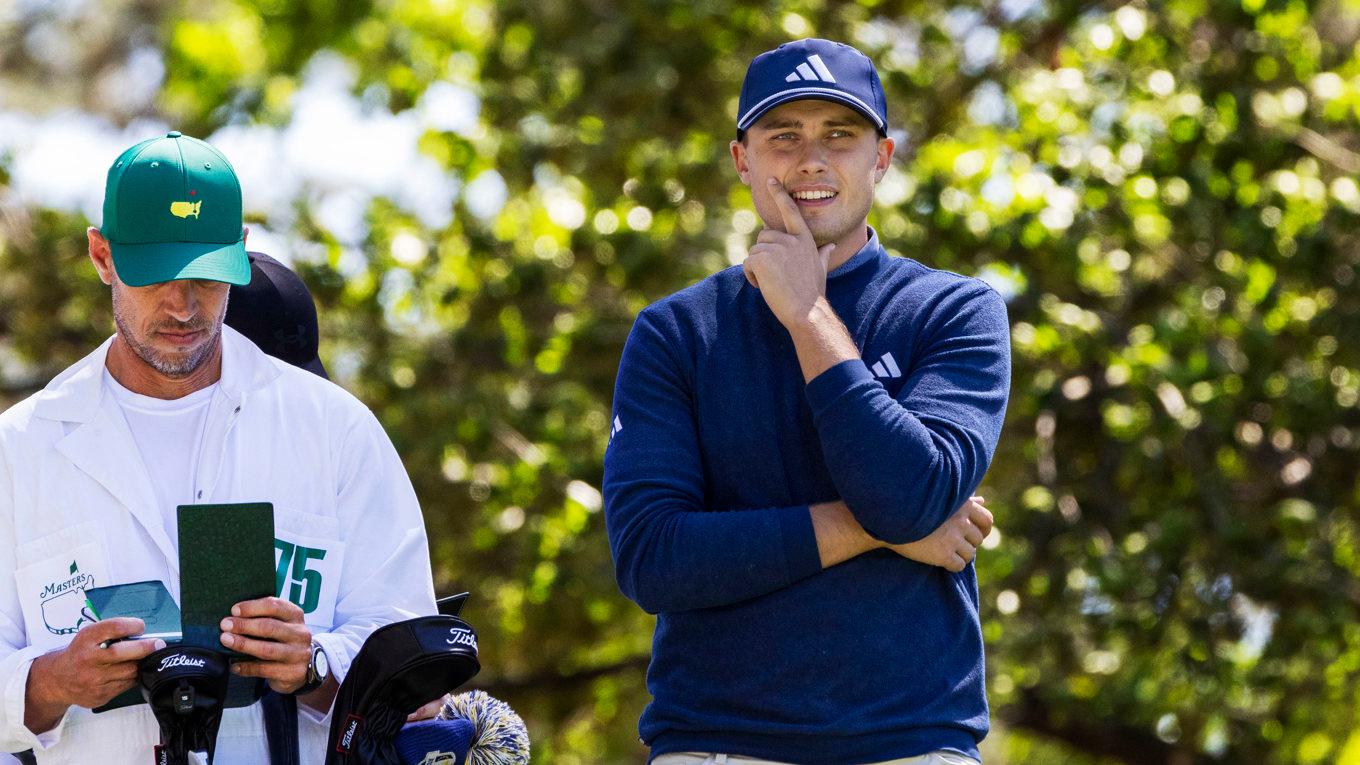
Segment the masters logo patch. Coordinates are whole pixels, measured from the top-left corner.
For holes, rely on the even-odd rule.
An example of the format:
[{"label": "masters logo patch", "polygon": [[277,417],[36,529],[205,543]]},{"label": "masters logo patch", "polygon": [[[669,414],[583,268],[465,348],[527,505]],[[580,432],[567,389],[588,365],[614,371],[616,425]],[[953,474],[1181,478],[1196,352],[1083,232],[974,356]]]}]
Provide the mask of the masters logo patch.
[{"label": "masters logo patch", "polygon": [[82,608],[84,604],[84,590],[94,586],[94,576],[80,571],[77,562],[72,560],[68,569],[70,576],[64,579],[47,583],[38,594],[44,627],[52,634],[57,635],[75,634],[84,623]]},{"label": "masters logo patch", "polygon": [[197,202],[181,201],[172,202],[170,206],[170,212],[177,217],[183,218],[187,219],[191,215],[197,219],[203,202],[201,200]]},{"label": "masters logo patch", "polygon": [[90,521],[65,527],[47,536],[25,542],[16,550],[18,566],[12,574],[21,606],[29,644],[48,650],[65,647],[79,629],[96,620],[86,609],[85,590],[110,584],[107,559],[97,525]]}]

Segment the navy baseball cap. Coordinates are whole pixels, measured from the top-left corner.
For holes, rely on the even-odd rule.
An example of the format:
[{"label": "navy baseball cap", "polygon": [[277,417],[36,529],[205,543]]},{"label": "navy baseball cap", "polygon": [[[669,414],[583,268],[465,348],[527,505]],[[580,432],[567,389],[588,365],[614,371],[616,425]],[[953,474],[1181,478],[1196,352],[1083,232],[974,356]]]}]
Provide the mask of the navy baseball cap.
[{"label": "navy baseball cap", "polygon": [[224,322],[245,336],[270,355],[329,379],[318,353],[319,347],[318,317],[312,295],[300,277],[277,260],[263,253],[247,252],[250,278],[247,284],[231,286]]},{"label": "navy baseball cap", "polygon": [[766,112],[786,102],[807,99],[817,99],[841,103],[861,114],[875,126],[881,135],[887,135],[886,98],[876,69],[868,57],[851,46],[827,40],[811,38],[788,43],[758,56],[751,62],[744,80],[740,97],[737,124],[738,138]]}]

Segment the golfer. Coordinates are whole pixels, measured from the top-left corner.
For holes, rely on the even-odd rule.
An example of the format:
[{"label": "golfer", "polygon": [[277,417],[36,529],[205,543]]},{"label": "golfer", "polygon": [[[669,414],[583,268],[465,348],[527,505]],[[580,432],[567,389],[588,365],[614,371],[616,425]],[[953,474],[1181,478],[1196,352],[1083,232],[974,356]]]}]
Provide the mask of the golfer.
[{"label": "golfer", "polygon": [[1009,383],[1008,324],[1003,300],[984,282],[928,267],[922,260],[889,256],[867,219],[874,193],[893,156],[883,89],[871,60],[849,46],[814,38],[784,45],[753,60],[741,91],[732,159],[764,225],[743,266],[722,271],[645,309],[636,320],[620,362],[604,479],[606,522],[622,593],[658,617],[647,683],[653,697],[639,728],[655,764],[707,763],[969,763],[989,728],[973,553],[991,527],[991,515],[971,496],[989,466],[1002,425]]}]

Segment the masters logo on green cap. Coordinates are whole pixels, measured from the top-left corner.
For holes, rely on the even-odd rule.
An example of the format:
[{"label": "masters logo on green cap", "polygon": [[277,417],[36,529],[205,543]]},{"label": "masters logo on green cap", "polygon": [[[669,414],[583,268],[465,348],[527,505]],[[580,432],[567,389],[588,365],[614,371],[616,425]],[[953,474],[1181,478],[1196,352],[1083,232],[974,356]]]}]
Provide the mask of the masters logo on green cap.
[{"label": "masters logo on green cap", "polygon": [[126,150],[112,165],[107,176],[101,233],[108,240],[118,278],[129,286],[140,287],[178,279],[204,279],[242,285],[249,283],[250,269],[243,242],[242,197],[238,180],[227,158],[207,143],[172,130],[167,136],[146,140]]}]

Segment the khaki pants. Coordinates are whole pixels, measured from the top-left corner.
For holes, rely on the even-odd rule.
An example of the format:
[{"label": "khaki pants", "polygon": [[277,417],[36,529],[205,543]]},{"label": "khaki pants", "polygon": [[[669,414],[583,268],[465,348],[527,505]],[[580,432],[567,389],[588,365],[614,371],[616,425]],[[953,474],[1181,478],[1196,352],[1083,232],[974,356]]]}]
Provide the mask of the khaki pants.
[{"label": "khaki pants", "polygon": [[[788,764],[734,755],[688,752],[662,755],[653,760],[651,765],[790,765]],[[938,751],[923,755],[880,762],[872,765],[981,765],[976,761],[959,753],[948,751]]]}]

